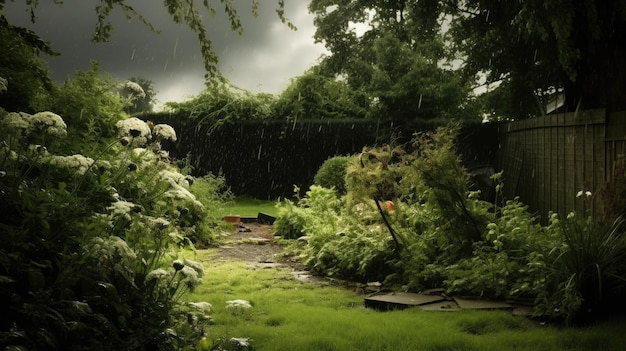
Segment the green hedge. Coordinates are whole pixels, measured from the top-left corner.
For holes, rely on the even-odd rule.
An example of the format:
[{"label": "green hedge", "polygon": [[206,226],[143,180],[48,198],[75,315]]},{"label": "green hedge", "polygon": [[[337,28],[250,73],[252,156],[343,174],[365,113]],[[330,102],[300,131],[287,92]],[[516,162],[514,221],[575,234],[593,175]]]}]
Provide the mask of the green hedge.
[{"label": "green hedge", "polygon": [[[398,126],[397,122],[382,122],[374,120],[314,120],[290,121],[240,121],[217,125],[210,125],[175,114],[162,113],[147,115],[142,118],[157,123],[168,123],[176,129],[178,140],[174,145],[167,145],[172,157],[179,158],[190,157],[194,176],[210,173],[223,175],[232,192],[237,195],[245,195],[261,199],[290,198],[293,194],[294,185],[306,190],[313,183],[313,178],[324,161],[333,156],[359,153],[366,146],[377,145],[394,141],[406,143],[417,130],[433,129],[436,125],[428,122],[422,125]],[[459,141],[470,146],[464,148],[468,167],[481,164],[493,164],[498,143],[497,126],[476,124],[463,127]]]}]

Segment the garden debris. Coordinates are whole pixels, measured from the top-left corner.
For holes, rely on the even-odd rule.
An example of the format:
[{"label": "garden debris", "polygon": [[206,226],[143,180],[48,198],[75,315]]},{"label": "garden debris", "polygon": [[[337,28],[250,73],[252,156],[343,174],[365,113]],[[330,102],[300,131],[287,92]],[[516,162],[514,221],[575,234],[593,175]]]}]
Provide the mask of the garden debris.
[{"label": "garden debris", "polygon": [[276,219],[277,218],[273,216],[262,212],[257,213],[257,217],[256,221],[260,224],[273,225]]}]

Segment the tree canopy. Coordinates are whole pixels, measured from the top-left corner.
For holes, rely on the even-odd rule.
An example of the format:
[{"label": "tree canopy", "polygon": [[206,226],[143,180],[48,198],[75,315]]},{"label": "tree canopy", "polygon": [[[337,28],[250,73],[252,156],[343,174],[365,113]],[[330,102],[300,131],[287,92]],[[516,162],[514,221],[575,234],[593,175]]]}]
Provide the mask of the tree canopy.
[{"label": "tree canopy", "polygon": [[378,115],[400,120],[423,119],[459,119],[470,115],[467,104],[471,88],[459,74],[450,68],[449,63],[443,60],[446,56],[446,48],[437,15],[439,5],[437,1],[423,2],[395,1],[365,1],[313,0],[308,8],[315,16],[316,40],[323,42],[332,54],[323,61],[322,68],[326,73],[344,76],[352,88],[371,94],[374,109]]},{"label": "tree canopy", "polygon": [[[386,80],[395,84],[380,87],[387,95],[396,92],[407,95],[397,98],[405,103],[415,99],[419,91],[424,109],[424,99],[432,96],[421,92],[427,87],[439,92],[450,82],[451,87],[469,82],[474,89],[483,85],[492,88],[483,98],[485,109],[503,117],[522,118],[545,114],[545,102],[559,92],[565,94],[565,109],[606,107],[610,110],[626,109],[626,41],[626,0],[539,0],[517,1],[495,0],[357,0],[351,1],[329,0],[313,0],[310,5],[317,26],[316,39],[324,43],[332,53],[323,63],[329,71],[345,75],[354,87],[364,87],[376,94],[376,88]],[[455,63],[462,75],[458,77],[444,69],[446,63]],[[449,97],[447,101],[433,100],[436,111],[455,100]],[[379,97],[384,104],[387,97],[383,94]],[[421,85],[418,79],[427,79]],[[461,88],[456,94],[465,93]]]}]

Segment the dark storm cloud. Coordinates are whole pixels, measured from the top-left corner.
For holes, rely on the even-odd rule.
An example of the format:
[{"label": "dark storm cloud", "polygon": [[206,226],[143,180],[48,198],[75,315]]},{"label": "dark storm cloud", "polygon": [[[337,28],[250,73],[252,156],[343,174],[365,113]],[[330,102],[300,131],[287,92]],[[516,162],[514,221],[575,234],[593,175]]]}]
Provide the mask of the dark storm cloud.
[{"label": "dark storm cloud", "polygon": [[[77,70],[86,70],[91,60],[99,61],[102,70],[119,79],[140,76],[154,81],[161,101],[175,100],[197,93],[203,89],[204,70],[196,35],[185,26],[173,22],[160,2],[134,0],[128,2],[162,33],[157,34],[135,19],[129,21],[119,9],[112,12],[110,18],[114,28],[109,43],[95,44],[90,43],[96,21],[95,7],[97,2],[92,0],[66,0],[62,7],[43,1],[35,12],[39,20],[34,24],[30,24],[28,15],[20,2],[6,4],[7,15],[11,23],[31,28],[63,55],[48,60],[55,79],[61,81]],[[248,1],[239,1],[238,11],[244,26],[244,32],[241,36],[230,30],[230,25],[218,2],[214,5],[218,13],[213,17],[206,11],[202,12],[214,50],[220,57],[220,69],[234,84],[250,90],[277,93],[286,87],[290,77],[296,76],[315,63],[324,50],[322,46],[313,44],[314,26],[306,8],[307,2],[298,0],[286,1],[286,15],[298,27],[298,31],[292,31],[276,17],[276,1],[260,1],[259,18],[253,18]]]}]

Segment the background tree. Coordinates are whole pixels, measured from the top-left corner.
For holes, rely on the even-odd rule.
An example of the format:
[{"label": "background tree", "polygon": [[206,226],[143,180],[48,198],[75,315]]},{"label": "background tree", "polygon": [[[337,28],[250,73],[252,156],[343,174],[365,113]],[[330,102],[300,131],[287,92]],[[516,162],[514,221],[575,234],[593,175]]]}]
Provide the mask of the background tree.
[{"label": "background tree", "polygon": [[[376,57],[375,42],[386,36],[392,37],[411,51],[438,64],[457,60],[464,77],[459,82],[469,82],[473,88],[488,86],[489,93],[481,97],[484,112],[500,117],[523,118],[545,114],[546,101],[559,92],[565,95],[565,110],[572,111],[581,108],[607,107],[608,111],[626,110],[626,22],[626,0],[535,0],[523,1],[477,0],[436,0],[354,1],[347,3],[334,0],[313,0],[309,8],[315,15],[316,39],[325,43],[333,55],[323,62],[330,71],[346,74],[352,86],[364,86],[369,81],[379,81],[373,72],[382,67]],[[393,65],[407,76],[415,69],[399,61]],[[407,51],[399,51],[398,60],[409,57]],[[416,87],[406,86],[404,92],[417,91]],[[364,33],[358,34],[355,28],[366,28]],[[436,85],[429,84],[434,90],[438,89]],[[415,77],[406,80],[414,81]]]},{"label": "background tree", "polygon": [[313,67],[300,76],[292,79],[291,84],[283,91],[274,105],[274,114],[278,117],[287,117],[296,119],[307,118],[329,119],[334,118],[365,118],[370,102],[368,96],[353,90],[345,81],[339,80],[331,76],[323,75],[319,67]]},{"label": "background tree", "polygon": [[0,106],[8,111],[14,111],[35,112],[38,101],[55,87],[48,75],[48,71],[43,60],[39,58],[39,54],[58,55],[51,48],[49,43],[44,42],[33,32],[29,30],[10,25],[4,16],[0,12],[0,42],[2,49],[0,56],[0,76],[6,80],[7,88],[5,92],[0,95]]},{"label": "background tree", "polygon": [[154,88],[154,81],[141,77],[132,77],[128,80],[137,84],[142,88],[143,92],[143,96],[135,96],[132,100],[130,105],[125,108],[125,111],[132,115],[135,114],[153,112],[154,105],[157,92]]},{"label": "background tree", "polygon": [[371,94],[375,104],[373,109],[377,115],[399,120],[469,118],[478,116],[471,113],[466,103],[470,92],[470,86],[464,82],[459,74],[450,68],[438,17],[440,6],[438,1],[354,1],[349,3],[333,0],[312,0],[309,9],[315,16],[316,40],[324,43],[332,54],[323,61],[322,66],[326,73],[344,76],[351,87]]},{"label": "background tree", "polygon": [[465,58],[463,68],[467,75],[484,74],[487,83],[503,82],[500,95],[508,98],[508,113],[522,117],[545,114],[545,96],[557,91],[564,91],[566,110],[572,111],[578,108],[591,108],[606,107],[612,111],[626,108],[625,90],[626,44],[623,39],[626,34],[626,0],[549,1],[535,0],[519,2],[483,0],[479,1],[446,1],[441,13],[452,17],[451,26],[455,47]]}]

